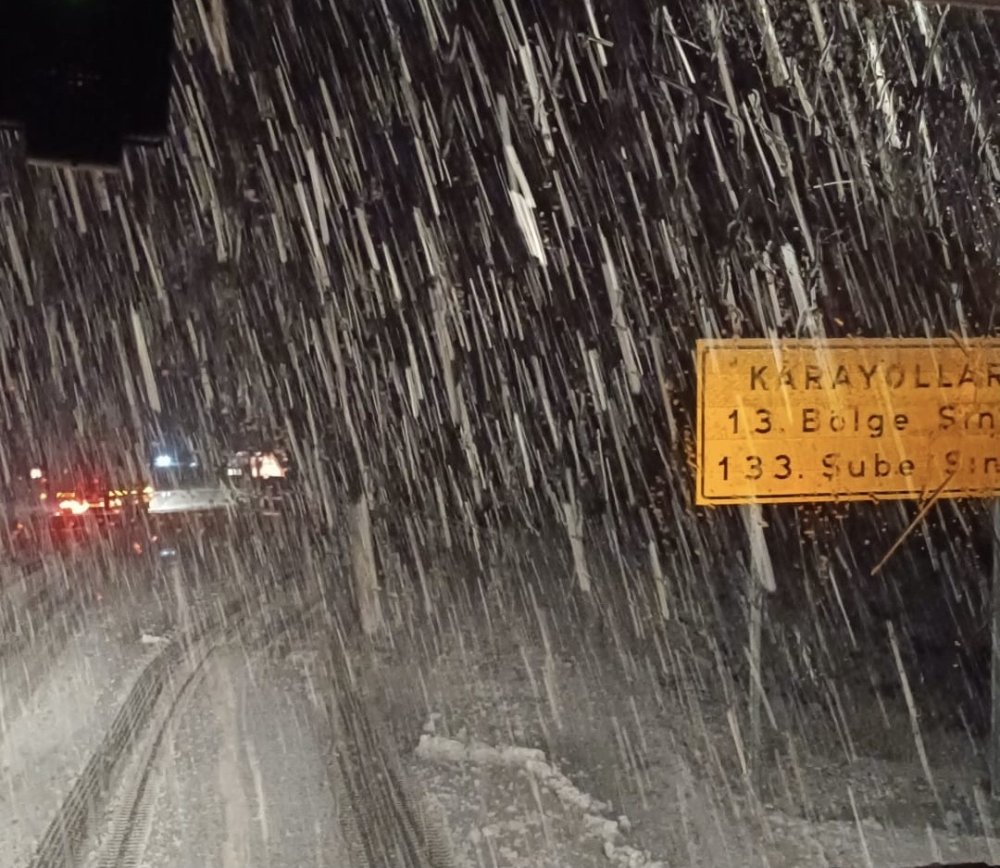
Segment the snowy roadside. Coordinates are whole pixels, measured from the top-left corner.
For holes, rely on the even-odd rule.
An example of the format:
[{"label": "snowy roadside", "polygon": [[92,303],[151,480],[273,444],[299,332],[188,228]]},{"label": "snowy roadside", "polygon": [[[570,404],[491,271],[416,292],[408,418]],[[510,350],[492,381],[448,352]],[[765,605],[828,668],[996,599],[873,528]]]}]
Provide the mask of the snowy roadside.
[{"label": "snowy roadside", "polygon": [[[516,659],[500,660],[494,643],[475,643],[466,632],[449,636],[449,648],[422,662],[412,648],[397,648],[359,657],[368,663],[357,671],[368,697],[395,731],[405,771],[414,787],[444,820],[455,865],[497,868],[668,868],[675,863],[643,848],[636,839],[630,818],[604,795],[589,786],[586,769],[563,758],[557,759],[541,746],[538,712],[547,688],[554,689],[553,672],[531,679],[530,697],[523,694],[523,646],[511,647]],[[503,677],[513,673],[515,685]]]},{"label": "snowy roadside", "polygon": [[139,634],[128,644],[109,637],[108,625],[97,618],[84,631],[71,638],[46,670],[46,676],[23,704],[1,685],[3,718],[0,722],[0,846],[9,866],[27,865],[37,844],[75,780],[102,739],[138,675],[156,652],[156,647],[142,642]]},{"label": "snowy roadside", "polygon": [[30,610],[32,603],[43,594],[64,590],[65,583],[59,560],[54,557],[45,557],[30,565],[7,560],[0,564],[0,625],[4,626],[5,639],[12,633],[23,634],[23,626],[24,614]]},{"label": "snowy roadside", "polygon": [[[912,756],[893,762],[861,755],[848,764],[830,757],[825,744],[798,741],[792,770],[778,749],[767,763],[773,777],[787,772],[785,786],[798,794],[786,800],[758,794],[739,771],[739,724],[729,719],[721,686],[698,689],[682,677],[671,679],[618,637],[601,649],[565,625],[554,624],[541,636],[494,612],[492,626],[447,631],[424,653],[399,646],[374,662],[366,677],[368,694],[391,722],[404,754],[407,772],[426,796],[444,810],[457,865],[498,868],[588,868],[592,866],[685,866],[689,868],[843,866],[898,868],[941,861],[1000,861],[1000,841],[982,832],[991,828],[990,809],[984,807],[978,822],[960,821],[955,810],[929,807],[919,765]],[[947,756],[936,757],[939,784],[974,804],[976,775],[965,768],[947,768]],[[687,667],[703,666],[695,642],[677,641],[670,654],[691,655]],[[915,781],[910,792],[889,792],[885,781]],[[899,811],[885,809],[890,797]]]},{"label": "snowy roadside", "polygon": [[514,746],[500,748],[475,742],[466,742],[433,734],[433,718],[427,725],[409,765],[409,772],[424,794],[443,808],[451,834],[454,856],[460,865],[558,866],[563,865],[585,866],[607,864],[629,868],[666,868],[667,863],[656,860],[626,843],[630,825],[627,816],[612,817],[611,807],[579,789],[537,749]]},{"label": "snowy roadside", "polygon": [[[45,581],[62,581],[67,587],[45,624],[35,624],[26,635],[26,641],[0,658],[0,849],[5,867],[28,864],[38,843],[85,765],[101,742],[140,673],[169,640],[164,634],[173,618],[164,608],[166,600],[147,574],[109,575],[96,563],[74,563],[68,570],[53,570]],[[38,616],[29,607],[19,613],[23,622]],[[51,642],[47,637],[49,632],[59,633]]]},{"label": "snowy roadside", "polygon": [[675,784],[679,802],[662,818],[684,826],[685,841],[658,859],[626,842],[632,825],[624,814],[612,820],[612,808],[579,789],[535,748],[493,747],[424,733],[410,763],[410,775],[445,812],[458,865],[493,865],[520,868],[603,865],[630,868],[654,868],[765,865],[787,868],[868,865],[891,868],[955,861],[999,862],[1000,840],[936,834],[932,829],[890,829],[869,818],[854,823],[830,821],[810,823],[770,808],[742,827],[722,818],[703,782],[696,782],[689,768],[679,772]]}]

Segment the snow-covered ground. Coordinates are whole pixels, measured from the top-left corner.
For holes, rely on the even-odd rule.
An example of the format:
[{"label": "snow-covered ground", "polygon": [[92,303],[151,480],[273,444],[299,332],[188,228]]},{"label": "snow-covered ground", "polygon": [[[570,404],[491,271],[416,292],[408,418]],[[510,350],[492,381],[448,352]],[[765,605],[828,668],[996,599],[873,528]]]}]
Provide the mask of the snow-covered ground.
[{"label": "snow-covered ground", "polygon": [[892,828],[868,816],[854,821],[805,821],[769,806],[734,823],[709,785],[678,757],[673,758],[671,774],[650,778],[651,790],[645,797],[661,817],[659,829],[650,829],[650,837],[670,836],[676,842],[655,855],[629,844],[631,820],[576,786],[537,749],[509,745],[499,747],[424,734],[410,764],[411,773],[428,795],[444,808],[460,866],[498,865],[513,868],[565,868],[603,864],[641,868],[680,866],[692,868],[742,868],[753,865],[787,868],[854,866],[889,868],[971,860],[994,865],[1000,852],[1000,839],[957,835],[931,828]]},{"label": "snow-covered ground", "polygon": [[[185,569],[183,559],[158,569],[129,569],[130,561],[88,565],[76,558],[39,577],[11,577],[1,610],[6,621],[33,622],[33,631],[22,644],[0,647],[0,862],[6,868],[26,865],[88,762],[104,740],[137,680],[156,654],[172,647],[208,613],[221,613],[220,605],[242,601],[251,626],[214,649],[175,708],[175,692],[187,676],[182,672],[156,700],[156,709],[174,709],[164,730],[157,719],[139,731],[118,771],[107,805],[102,798],[89,809],[110,809],[149,745],[160,744],[151,755],[146,817],[156,816],[139,837],[148,866],[216,865],[237,868],[259,866],[351,865],[340,839],[340,815],[347,811],[346,797],[334,795],[328,771],[332,740],[302,667],[293,658],[280,663],[262,650],[277,632],[281,607],[296,612],[303,599],[292,591],[272,594],[267,604],[248,600],[244,571],[236,570],[236,580]],[[46,614],[31,609],[39,598],[36,587],[61,587],[65,593]],[[83,854],[99,855],[95,838]],[[59,641],[48,641],[49,633],[59,633]]]},{"label": "snow-covered ground", "polygon": [[498,747],[435,735],[433,719],[427,724],[408,769],[427,799],[443,808],[456,860],[462,865],[508,865],[520,868],[615,865],[630,868],[664,868],[671,863],[658,859],[628,844],[629,820],[624,816],[613,816],[610,806],[580,789],[538,749],[512,745]]},{"label": "snow-covered ground", "polygon": [[65,560],[50,556],[40,569],[16,577],[4,587],[0,599],[4,642],[0,642],[0,841],[1,865],[14,867],[27,864],[58,809],[105,736],[136,681],[154,655],[203,609],[207,594],[176,571],[155,573],[133,561],[112,562],[92,553]]},{"label": "snow-covered ground", "polygon": [[[407,770],[427,798],[444,812],[458,865],[504,868],[571,868],[604,865],[710,868],[845,866],[901,868],[947,861],[1000,862],[1000,840],[991,833],[993,810],[979,790],[981,771],[972,755],[961,755],[950,735],[937,733],[927,754],[941,802],[935,802],[918,758],[904,743],[911,737],[905,710],[886,708],[891,727],[856,739],[857,756],[848,763],[817,725],[815,741],[803,737],[775,710],[777,728],[766,734],[759,784],[741,772],[740,751],[746,759],[746,734],[729,711],[720,682],[692,695],[692,685],[673,682],[654,668],[656,652],[621,643],[617,651],[599,648],[553,613],[547,640],[501,612],[491,612],[491,621],[452,630],[431,650],[406,644],[371,658],[365,670],[370,700],[381,707],[405,749]],[[849,724],[859,734],[870,724],[862,709]],[[678,658],[691,654],[698,639],[672,647]]]},{"label": "snow-covered ground", "polygon": [[94,613],[82,629],[67,639],[54,658],[42,668],[38,684],[11,679],[0,685],[0,846],[4,865],[14,867],[28,864],[34,849],[78,775],[102,739],[135,680],[154,652],[153,646],[143,643],[141,632],[125,637],[118,635],[119,612]]},{"label": "snow-covered ground", "polygon": [[155,868],[188,868],[195,865],[243,868],[271,866],[350,865],[341,839],[338,812],[345,809],[333,795],[325,770],[326,749],[312,722],[315,712],[300,674],[290,667],[282,667],[234,646],[218,651],[208,659],[188,702],[169,726],[164,744],[152,766],[152,828],[141,854],[142,864]]},{"label": "snow-covered ground", "polygon": [[[976,754],[948,732],[926,729],[928,776],[911,746],[907,710],[888,700],[880,713],[842,692],[853,756],[847,758],[821,707],[805,732],[777,694],[772,697],[759,772],[752,780],[741,769],[747,754],[745,723],[698,636],[678,622],[658,626],[643,645],[614,625],[610,615],[581,628],[566,609],[539,607],[532,625],[510,608],[491,606],[489,616],[467,612],[430,636],[396,630],[392,645],[353,644],[349,653],[357,683],[395,738],[409,781],[427,809],[441,817],[456,865],[495,868],[666,868],[852,866],[900,868],[947,860],[997,861],[1000,843],[991,833],[993,811],[981,794]],[[318,614],[314,630],[256,652],[303,602],[291,584],[252,613],[254,627],[210,656],[167,734],[151,771],[148,827],[142,838],[145,863],[152,866],[350,865],[341,834],[345,795],[331,791],[326,738],[303,667],[329,644],[332,631]],[[14,666],[0,665],[0,842],[6,865],[23,865],[145,663],[215,593],[226,600],[236,586],[206,575],[199,585],[174,569],[125,581],[93,578],[69,630],[33,679],[13,678]]]}]

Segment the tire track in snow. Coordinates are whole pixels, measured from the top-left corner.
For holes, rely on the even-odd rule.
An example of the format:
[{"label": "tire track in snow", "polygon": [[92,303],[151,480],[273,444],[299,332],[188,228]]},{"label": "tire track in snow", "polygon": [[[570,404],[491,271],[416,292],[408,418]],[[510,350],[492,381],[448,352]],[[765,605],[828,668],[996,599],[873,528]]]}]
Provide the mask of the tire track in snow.
[{"label": "tire track in snow", "polygon": [[[309,827],[314,834],[303,836],[295,823],[316,807],[300,780],[303,769],[315,765],[316,747],[290,753],[283,726],[294,726],[295,714],[285,721],[284,688],[271,679],[267,664],[261,670],[252,663],[276,637],[264,628],[272,614],[247,615],[237,630],[216,639],[170,709],[155,717],[158,733],[133,761],[110,812],[118,828],[106,836],[99,851],[87,864],[88,868],[134,868],[139,865],[211,864],[226,868],[242,868],[263,864],[305,864],[295,855],[291,861],[275,860],[276,853],[303,847],[305,840],[314,841],[323,863],[352,868],[354,862],[341,858],[327,862],[343,845],[331,828]],[[312,608],[308,607],[281,621],[289,630]],[[149,846],[148,823],[154,812],[160,827]],[[275,811],[278,833],[272,840],[268,827],[269,808]],[[204,823],[204,817],[218,814],[221,823]],[[299,763],[300,777],[285,773]],[[198,815],[184,820],[184,813],[193,810]]]},{"label": "tire track in snow", "polygon": [[[131,868],[140,864],[150,830],[155,790],[151,785],[167,734],[178,724],[202,680],[207,660],[239,633],[246,644],[261,645],[278,640],[316,610],[317,603],[299,600],[295,615],[273,623],[272,612],[255,604],[240,591],[226,602],[215,601],[204,617],[175,575],[174,590],[181,620],[187,628],[145,667],[104,738],[54,817],[30,864],[30,868],[69,868],[86,865],[95,868]],[[90,846],[97,831],[104,830],[96,848]],[[237,849],[232,865],[244,868]]]},{"label": "tire track in snow", "polygon": [[427,801],[418,794],[404,772],[391,738],[372,707],[349,682],[349,669],[345,662],[331,664],[330,673],[340,672],[343,678],[330,678],[326,695],[326,709],[334,739],[334,759],[329,770],[334,788],[346,793],[352,814],[349,824],[355,836],[355,868],[380,868],[384,865],[397,865],[403,868],[453,868],[457,865],[446,830]]},{"label": "tire track in snow", "polygon": [[220,677],[220,670],[215,670],[211,679],[214,694],[220,698],[220,709],[223,713],[223,726],[230,736],[223,738],[217,771],[219,791],[223,799],[225,820],[224,825],[226,837],[223,844],[222,859],[222,868],[245,868],[250,862],[248,849],[250,838],[249,830],[251,818],[250,804],[240,773],[239,745],[248,743],[238,717],[239,703],[232,680]]},{"label": "tire track in snow", "polygon": [[[207,637],[230,625],[235,625],[245,610],[244,599],[240,597],[222,605],[197,628],[197,632],[167,645],[145,668],[139,676],[105,736],[55,814],[30,863],[30,868],[66,868],[83,864],[90,834],[113,793],[113,785],[127,758],[139,748],[142,734],[147,728],[158,708],[172,706],[201,666],[208,652]],[[129,825],[143,819],[143,807],[137,799],[128,806],[129,821],[119,820],[123,827],[121,835],[124,848],[132,834]],[[186,662],[189,670],[180,685],[172,682],[183,670]],[[142,785],[137,788],[138,797],[142,795]],[[167,693],[163,703],[157,702]]]},{"label": "tire track in snow", "polygon": [[130,770],[112,808],[109,834],[101,843],[95,858],[88,863],[95,868],[133,868],[142,864],[146,845],[151,830],[153,782],[162,747],[171,728],[185,711],[198,687],[205,679],[205,668],[211,656],[221,647],[221,643],[212,643],[190,653],[187,666],[178,679],[181,683],[174,694],[163,697],[150,732]]}]

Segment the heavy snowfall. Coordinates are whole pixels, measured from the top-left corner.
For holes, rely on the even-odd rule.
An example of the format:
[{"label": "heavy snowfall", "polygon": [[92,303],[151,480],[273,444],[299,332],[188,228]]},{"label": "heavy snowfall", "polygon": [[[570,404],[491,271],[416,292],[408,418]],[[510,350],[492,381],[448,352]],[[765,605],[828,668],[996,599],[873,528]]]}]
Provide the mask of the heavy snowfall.
[{"label": "heavy snowfall", "polygon": [[1000,237],[1000,12],[870,0],[176,0],[169,140],[159,147],[128,147],[119,173],[26,164],[16,132],[0,139],[0,866],[300,868],[655,868],[911,868],[939,863],[1000,863],[1000,782],[990,780],[993,503],[988,499],[721,506],[695,504],[696,340],[708,338],[971,338],[996,336]]}]

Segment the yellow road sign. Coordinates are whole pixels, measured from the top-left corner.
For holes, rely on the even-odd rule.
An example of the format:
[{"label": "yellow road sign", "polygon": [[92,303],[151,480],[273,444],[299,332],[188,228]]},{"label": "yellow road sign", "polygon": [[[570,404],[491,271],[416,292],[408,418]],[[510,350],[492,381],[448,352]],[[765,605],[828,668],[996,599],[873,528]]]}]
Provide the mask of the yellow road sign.
[{"label": "yellow road sign", "polygon": [[821,501],[922,498],[936,493],[943,497],[991,497],[1000,495],[1000,339],[948,339],[700,340],[696,347],[698,386],[696,503],[702,504],[779,503]]}]

